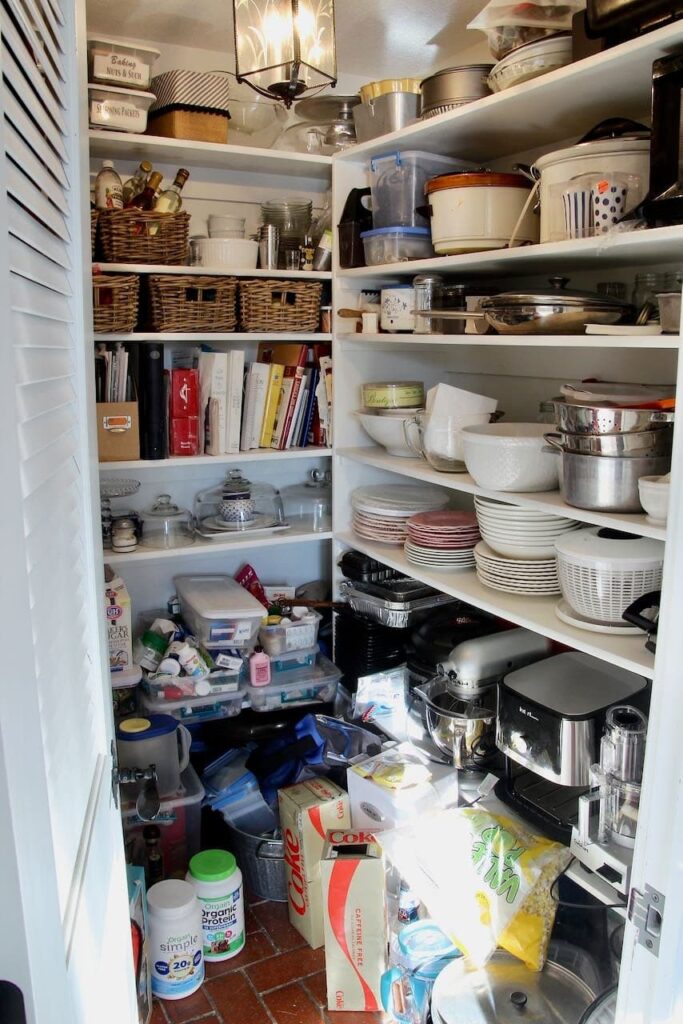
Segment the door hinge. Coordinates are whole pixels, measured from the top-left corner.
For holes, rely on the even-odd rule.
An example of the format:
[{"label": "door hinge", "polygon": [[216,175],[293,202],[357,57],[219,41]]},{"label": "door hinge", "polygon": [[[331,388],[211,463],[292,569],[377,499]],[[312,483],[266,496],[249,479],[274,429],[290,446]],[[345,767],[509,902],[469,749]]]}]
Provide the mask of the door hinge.
[{"label": "door hinge", "polygon": [[637,942],[649,950],[654,956],[658,956],[666,897],[651,886],[646,884],[643,892],[635,888],[630,890],[628,909],[628,917],[637,931]]}]

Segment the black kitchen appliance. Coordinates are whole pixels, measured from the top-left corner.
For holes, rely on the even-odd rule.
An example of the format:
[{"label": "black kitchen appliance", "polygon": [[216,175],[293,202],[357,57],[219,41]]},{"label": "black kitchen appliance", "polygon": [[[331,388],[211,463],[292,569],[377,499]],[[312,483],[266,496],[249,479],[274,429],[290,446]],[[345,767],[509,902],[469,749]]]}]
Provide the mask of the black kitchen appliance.
[{"label": "black kitchen appliance", "polygon": [[683,15],[683,3],[679,0],[586,0],[586,24],[587,34],[591,37],[604,37],[611,46],[662,26],[675,20]]},{"label": "black kitchen appliance", "polygon": [[681,117],[682,113],[681,94],[683,87],[683,52],[657,59],[653,65],[652,92],[652,127],[650,165],[650,186],[648,195],[643,204],[644,215],[650,225],[683,224],[683,175],[681,169]]},{"label": "black kitchen appliance", "polygon": [[656,654],[656,647],[659,611],[661,600],[661,591],[657,590],[642,595],[624,611],[622,617],[627,621],[643,630],[648,635],[645,644],[645,648],[652,653]]}]

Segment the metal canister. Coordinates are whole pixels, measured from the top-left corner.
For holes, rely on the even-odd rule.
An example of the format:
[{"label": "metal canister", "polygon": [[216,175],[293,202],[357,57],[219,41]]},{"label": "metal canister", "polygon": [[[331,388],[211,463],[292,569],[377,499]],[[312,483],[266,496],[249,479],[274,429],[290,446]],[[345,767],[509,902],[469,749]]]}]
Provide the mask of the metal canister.
[{"label": "metal canister", "polygon": [[[418,275],[413,279],[414,297],[414,310],[431,310],[438,301],[438,297],[442,289],[444,280],[441,275],[435,274],[431,275]],[[432,317],[416,316],[416,321],[414,333],[421,334],[427,334],[436,333]]]}]

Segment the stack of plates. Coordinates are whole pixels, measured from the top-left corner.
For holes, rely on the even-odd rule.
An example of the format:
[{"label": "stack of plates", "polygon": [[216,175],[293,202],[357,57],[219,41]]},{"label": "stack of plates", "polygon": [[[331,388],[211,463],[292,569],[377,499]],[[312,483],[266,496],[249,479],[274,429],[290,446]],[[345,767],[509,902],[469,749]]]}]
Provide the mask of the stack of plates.
[{"label": "stack of plates", "polygon": [[415,565],[435,569],[468,569],[474,566],[474,546],[481,538],[474,513],[450,510],[421,513],[413,516],[407,522],[408,536],[405,545],[406,560]]},{"label": "stack of plates", "polygon": [[480,541],[474,549],[477,574],[482,583],[496,590],[531,596],[538,595],[551,595],[560,593],[556,559],[552,558],[542,560],[514,559],[498,556],[485,541]]},{"label": "stack of plates", "polygon": [[567,533],[581,528],[582,524],[571,519],[516,506],[477,496],[474,501],[481,537],[495,553],[515,559],[551,560],[555,555],[555,541]]},{"label": "stack of plates", "polygon": [[352,509],[352,526],[355,533],[365,539],[396,545],[403,544],[407,537],[407,522],[410,517],[418,513],[442,509],[447,503],[449,497],[436,487],[397,484],[361,487],[354,490],[351,497]]}]

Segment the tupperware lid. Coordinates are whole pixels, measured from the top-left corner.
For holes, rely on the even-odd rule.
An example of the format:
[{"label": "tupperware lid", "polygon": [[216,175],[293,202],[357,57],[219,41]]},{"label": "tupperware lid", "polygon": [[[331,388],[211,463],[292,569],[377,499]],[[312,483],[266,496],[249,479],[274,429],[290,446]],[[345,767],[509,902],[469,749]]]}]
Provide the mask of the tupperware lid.
[{"label": "tupperware lid", "polygon": [[127,42],[117,38],[93,34],[87,34],[87,41],[89,49],[98,45],[98,44],[110,47],[119,52],[125,53],[147,55],[153,55],[154,59],[160,57],[161,51],[153,47],[131,42]]},{"label": "tupperware lid", "polygon": [[156,98],[155,94],[137,89],[127,89],[122,87],[106,84],[88,83],[88,91],[94,93],[105,93],[131,97],[137,100],[145,99],[153,102]]},{"label": "tupperware lid", "polygon": [[154,714],[145,717],[135,716],[124,719],[119,723],[116,732],[117,738],[130,742],[146,740],[175,732],[178,726],[176,719],[169,715],[161,714]]},{"label": "tupperware lid", "polygon": [[430,237],[430,229],[426,227],[411,227],[396,226],[394,227],[386,227],[369,230],[361,233],[361,239],[393,234],[404,236],[417,237]]},{"label": "tupperware lid", "polygon": [[235,871],[237,867],[235,856],[226,850],[211,849],[200,852],[191,858],[189,864],[189,872],[194,879],[211,883],[221,881],[230,877]]},{"label": "tupperware lid", "polygon": [[607,564],[617,571],[621,569],[628,570],[637,566],[659,564],[663,563],[665,544],[661,541],[646,537],[633,535],[609,528],[594,527],[573,532],[555,541],[557,553],[597,568],[601,565]]},{"label": "tupperware lid", "polygon": [[427,181],[425,185],[425,196],[438,191],[454,188],[475,187],[508,187],[528,190],[532,189],[532,182],[522,174],[495,172],[483,170],[479,171],[472,171],[454,172],[437,176]]}]

